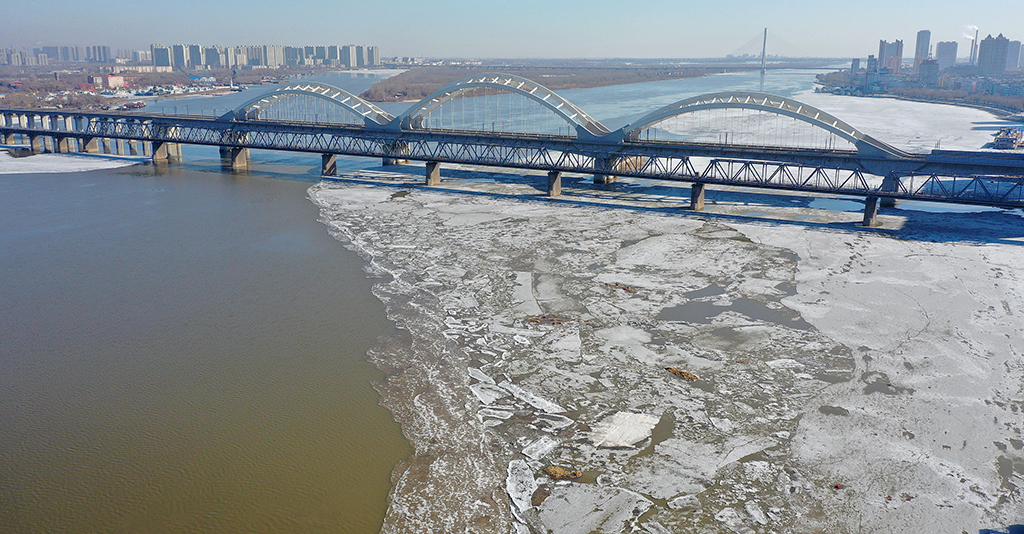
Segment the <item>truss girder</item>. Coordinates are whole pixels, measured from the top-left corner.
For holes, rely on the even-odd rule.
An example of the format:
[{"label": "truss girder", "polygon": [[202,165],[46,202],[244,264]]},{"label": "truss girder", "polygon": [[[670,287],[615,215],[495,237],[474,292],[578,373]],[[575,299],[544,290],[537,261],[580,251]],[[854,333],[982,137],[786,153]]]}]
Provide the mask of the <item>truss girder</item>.
[{"label": "truss girder", "polygon": [[517,94],[534,101],[559,116],[580,133],[585,133],[598,138],[611,133],[609,129],[584,111],[553,91],[531,80],[514,75],[497,73],[487,73],[463,78],[447,85],[423,99],[396,119],[406,130],[414,128],[418,118],[422,117],[446,103],[458,98],[465,91],[476,88],[491,88]]},{"label": "truss girder", "polygon": [[61,137],[101,137],[149,141],[336,154],[593,174],[602,174],[770,189],[794,190],[820,193],[965,203],[1007,207],[1024,207],[1024,178],[1020,175],[994,175],[973,173],[970,165],[962,165],[963,174],[921,173],[898,177],[890,190],[882,190],[882,176],[863,173],[854,154],[846,159],[809,155],[805,161],[776,161],[755,157],[711,157],[687,148],[663,145],[611,144],[561,137],[506,134],[473,135],[451,132],[414,132],[375,130],[359,127],[321,127],[279,122],[229,122],[182,118],[157,118],[91,117],[87,120],[75,120],[58,130],[44,129],[38,120],[27,126],[0,126],[2,132]]}]

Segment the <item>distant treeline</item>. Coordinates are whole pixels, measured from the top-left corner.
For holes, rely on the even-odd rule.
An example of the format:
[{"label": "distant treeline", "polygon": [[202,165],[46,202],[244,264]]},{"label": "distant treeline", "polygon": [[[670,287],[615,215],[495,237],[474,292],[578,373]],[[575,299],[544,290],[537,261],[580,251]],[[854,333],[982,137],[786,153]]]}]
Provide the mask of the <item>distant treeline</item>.
[{"label": "distant treeline", "polygon": [[648,67],[631,68],[557,67],[478,67],[468,68],[446,67],[422,67],[409,70],[395,76],[379,81],[361,95],[368,100],[379,102],[418,101],[453,81],[475,74],[498,72],[517,75],[534,81],[552,90],[558,90],[597,87],[683,78],[692,78],[725,71],[747,70],[743,68],[732,68],[668,67],[664,68]]}]

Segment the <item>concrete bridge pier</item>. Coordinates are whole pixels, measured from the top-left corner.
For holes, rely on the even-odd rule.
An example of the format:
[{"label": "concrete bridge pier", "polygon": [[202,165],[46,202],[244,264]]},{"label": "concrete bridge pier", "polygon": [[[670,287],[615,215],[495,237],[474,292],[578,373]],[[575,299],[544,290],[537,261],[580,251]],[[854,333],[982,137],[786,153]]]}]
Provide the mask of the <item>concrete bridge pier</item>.
[{"label": "concrete bridge pier", "polygon": [[555,197],[560,196],[562,187],[561,183],[562,179],[562,173],[559,171],[550,171],[547,175],[547,192],[549,197]]},{"label": "concrete bridge pier", "polygon": [[863,222],[863,226],[870,227],[878,226],[877,218],[878,212],[879,198],[876,196],[869,196],[866,198]]},{"label": "concrete bridge pier", "polygon": [[29,135],[29,145],[30,153],[35,154],[39,154],[44,152],[45,150],[44,140],[42,136],[34,135]]},{"label": "concrete bridge pier", "polygon": [[690,210],[695,211],[703,211],[705,206],[705,183],[701,182],[693,182],[691,186],[691,199]]},{"label": "concrete bridge pier", "polygon": [[[166,143],[167,149],[167,156],[170,161],[179,162],[182,160],[183,154],[182,147],[181,143],[173,142]],[[246,149],[246,157],[248,157],[248,152]]]},{"label": "concrete bridge pier", "polygon": [[[884,177],[880,190],[881,191],[894,193],[898,191],[901,183],[900,177],[893,174]],[[896,207],[898,204],[898,200],[890,197],[882,197],[880,201],[881,207]]]},{"label": "concrete bridge pier", "polygon": [[81,151],[85,153],[90,153],[92,154],[99,153],[99,143],[97,138],[93,137],[85,137],[80,140]]},{"label": "concrete bridge pier", "polygon": [[169,158],[169,147],[172,143],[157,141],[153,141],[152,144],[151,159],[155,162],[167,162]]},{"label": "concrete bridge pier", "polygon": [[322,169],[321,167],[322,176],[336,176],[337,174],[336,154],[322,154]]},{"label": "concrete bridge pier", "polygon": [[128,147],[128,151],[129,155],[134,156],[140,155],[139,154],[140,142],[132,140],[127,140]]},{"label": "concrete bridge pier", "polygon": [[441,180],[440,177],[440,162],[433,161],[429,161],[426,163],[425,178],[425,185],[430,186],[439,185]]},{"label": "concrete bridge pier", "polygon": [[595,160],[595,170],[602,171],[610,171],[608,172],[598,172],[594,174],[594,184],[605,184],[617,182],[618,177],[612,173],[616,167],[617,158],[613,157]]},{"label": "concrete bridge pier", "polygon": [[[238,170],[249,168],[249,149],[238,147],[220,147],[220,152],[222,165],[225,169]],[[176,143],[172,143],[179,146],[174,147],[178,152],[176,159],[180,160],[180,145]],[[176,156],[169,156],[173,158]]]},{"label": "concrete bridge pier", "polygon": [[73,151],[71,147],[71,138],[60,136],[62,137],[54,137],[54,152],[61,153],[69,153]]}]

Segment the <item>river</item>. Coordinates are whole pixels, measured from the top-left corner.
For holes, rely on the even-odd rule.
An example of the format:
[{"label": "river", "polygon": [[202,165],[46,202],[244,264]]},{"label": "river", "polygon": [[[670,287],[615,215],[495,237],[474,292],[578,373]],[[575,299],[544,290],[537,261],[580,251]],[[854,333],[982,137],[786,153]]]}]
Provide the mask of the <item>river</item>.
[{"label": "river", "polygon": [[[15,532],[378,532],[386,510],[392,469],[412,451],[371,385],[384,377],[366,361],[366,351],[394,332],[364,270],[364,261],[328,235],[305,191],[319,180],[319,156],[255,151],[249,171],[222,172],[215,148],[185,146],[183,163],[79,172],[0,175],[0,426],[0,524]],[[609,125],[618,126],[672,101],[706,92],[758,89],[758,73],[737,74],[570,91],[561,94]],[[215,114],[240,104],[270,86],[221,97],[189,97],[161,104]],[[793,70],[771,73],[764,90],[785,95],[808,95],[816,71]],[[376,79],[371,77],[330,72],[313,78],[359,93]],[[339,157],[339,170],[377,167],[378,160]],[[409,104],[390,104],[384,107],[396,115]]]}]

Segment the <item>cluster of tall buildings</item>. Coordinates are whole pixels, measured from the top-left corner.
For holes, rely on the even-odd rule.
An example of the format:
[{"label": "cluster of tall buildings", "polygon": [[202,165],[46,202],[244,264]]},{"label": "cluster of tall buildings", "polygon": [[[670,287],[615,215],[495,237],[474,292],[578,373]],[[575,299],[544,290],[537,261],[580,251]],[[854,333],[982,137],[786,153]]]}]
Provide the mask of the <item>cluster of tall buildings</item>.
[{"label": "cluster of tall buildings", "polygon": [[46,46],[33,48],[31,51],[10,49],[0,51],[0,65],[27,66],[48,65],[51,61],[108,63],[113,61],[110,46]]},{"label": "cluster of tall buildings", "polygon": [[[977,33],[972,41],[968,64],[977,66],[979,75],[991,77],[1002,75],[1006,70],[1016,69],[1022,66],[1021,41],[1011,41],[1001,34],[994,38],[990,35],[979,42]],[[931,44],[931,32],[927,30],[918,31],[911,73],[924,77],[935,75],[940,71],[955,66],[957,62],[958,45],[957,41],[945,41],[936,43],[933,51]],[[891,42],[880,40],[878,56],[868,56],[868,70],[877,69],[887,69],[893,74],[903,72],[903,40]]]},{"label": "cluster of tall buildings", "polygon": [[170,67],[183,69],[248,68],[278,68],[286,66],[322,66],[352,68],[358,68],[376,66],[382,64],[378,46],[348,45],[343,46],[333,45],[296,47],[277,45],[236,46],[232,47],[177,44],[168,46],[153,44],[150,50],[152,65],[159,67]]},{"label": "cluster of tall buildings", "polygon": [[23,66],[44,66],[54,62],[125,63],[131,62],[142,63],[151,61],[150,51],[123,50],[117,50],[117,57],[113,56],[109,46],[97,45],[95,46],[49,46],[35,47],[30,50],[18,50],[12,49],[0,50],[0,65]]}]

